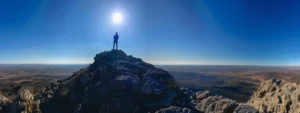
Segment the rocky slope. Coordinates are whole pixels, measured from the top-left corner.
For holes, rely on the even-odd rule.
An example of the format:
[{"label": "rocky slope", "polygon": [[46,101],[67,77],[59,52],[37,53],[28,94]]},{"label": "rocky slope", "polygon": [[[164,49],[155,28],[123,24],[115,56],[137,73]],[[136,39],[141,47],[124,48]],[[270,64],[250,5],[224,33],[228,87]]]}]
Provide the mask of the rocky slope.
[{"label": "rocky slope", "polygon": [[271,79],[272,80],[268,80],[261,83],[259,88],[252,96],[248,103],[250,105],[251,105],[257,109],[261,112],[283,113],[300,113],[300,85],[281,80]]},{"label": "rocky slope", "polygon": [[139,59],[129,55],[120,50],[101,52],[94,57],[94,63],[76,72],[70,77],[64,80],[60,80],[44,88],[42,92],[37,95],[33,95],[27,90],[21,92],[17,98],[13,100],[9,100],[0,94],[0,112],[9,113],[18,113],[22,112],[27,113],[118,113],[146,113],[150,112],[161,113],[232,113],[255,113],[259,110],[262,112],[272,112],[277,111],[281,113],[288,112],[297,112],[299,93],[297,93],[298,85],[290,85],[286,82],[280,82],[273,80],[264,82],[258,90],[247,103],[242,104],[230,99],[225,98],[221,96],[212,94],[208,91],[198,92],[194,92],[189,89],[179,87],[173,77],[168,72],[158,68]]}]

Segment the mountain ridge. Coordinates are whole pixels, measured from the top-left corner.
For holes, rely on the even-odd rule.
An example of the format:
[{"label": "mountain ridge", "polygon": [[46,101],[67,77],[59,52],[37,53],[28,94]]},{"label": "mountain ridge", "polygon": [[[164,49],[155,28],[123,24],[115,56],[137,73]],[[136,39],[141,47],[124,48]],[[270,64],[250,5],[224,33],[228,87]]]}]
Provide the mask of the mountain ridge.
[{"label": "mountain ridge", "polygon": [[[241,113],[247,112],[250,113],[267,112],[269,111],[264,108],[271,108],[272,104],[266,104],[267,107],[261,107],[264,103],[261,96],[255,96],[261,94],[256,91],[248,103],[239,103],[234,100],[226,98],[220,95],[216,95],[209,91],[201,91],[195,92],[187,88],[180,88],[173,76],[165,70],[158,68],[151,64],[145,62],[141,59],[128,55],[121,50],[113,50],[111,51],[105,51],[96,55],[94,58],[94,62],[87,67],[81,69],[66,79],[55,82],[44,88],[41,92],[36,95],[32,95],[27,89],[21,92],[18,97],[13,100],[9,100],[4,96],[0,95],[0,113],[18,113],[22,112],[31,113],[111,113],[146,113],[150,112],[161,113],[175,113],[179,112],[186,113]],[[274,85],[274,82],[265,81],[270,84],[264,84],[259,87],[270,87],[266,85]],[[258,92],[263,89],[266,94],[269,92],[274,90],[265,90],[265,88],[259,88]],[[283,105],[294,105],[287,102],[288,103]],[[287,113],[290,110],[286,108]]]}]

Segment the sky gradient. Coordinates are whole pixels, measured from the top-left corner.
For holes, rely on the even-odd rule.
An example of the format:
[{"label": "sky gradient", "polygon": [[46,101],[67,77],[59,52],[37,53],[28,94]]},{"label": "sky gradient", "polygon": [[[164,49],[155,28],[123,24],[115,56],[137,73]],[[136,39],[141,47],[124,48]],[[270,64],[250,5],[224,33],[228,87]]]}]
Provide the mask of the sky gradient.
[{"label": "sky gradient", "polygon": [[[113,39],[113,35],[117,30],[119,33],[119,48],[127,53],[151,63],[158,64],[210,64],[233,65],[300,65],[300,0],[183,0],[88,0],[86,1],[80,0],[0,0],[0,64],[38,63],[53,64],[66,64],[91,63],[95,54],[103,51],[112,49]],[[112,22],[112,14],[119,11],[123,16],[123,22],[117,25]]]}]

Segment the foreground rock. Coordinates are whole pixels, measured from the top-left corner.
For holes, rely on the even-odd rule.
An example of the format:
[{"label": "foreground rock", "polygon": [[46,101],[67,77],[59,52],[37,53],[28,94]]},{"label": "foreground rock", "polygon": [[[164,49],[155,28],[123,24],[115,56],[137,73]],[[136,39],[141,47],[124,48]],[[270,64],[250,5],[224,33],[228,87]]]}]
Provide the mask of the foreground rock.
[{"label": "foreground rock", "polygon": [[232,113],[234,110],[238,105],[236,101],[222,97],[223,96],[217,96],[219,95],[214,96],[208,91],[204,91],[206,92],[199,92],[195,93],[195,97],[189,104],[190,107],[198,111],[204,112],[207,113]]},{"label": "foreground rock", "polygon": [[10,104],[10,100],[6,97],[4,95],[0,94],[0,113],[4,113],[9,111],[9,106],[8,105]]},{"label": "foreground rock", "polygon": [[259,88],[252,96],[248,102],[249,105],[251,105],[257,109],[261,112],[268,113],[270,112],[275,113],[300,113],[300,86],[295,83],[290,83],[286,81],[277,80],[275,79],[270,79],[272,80],[268,80],[261,83]]},{"label": "foreground rock", "polygon": [[29,90],[25,90],[21,92],[16,99],[14,99],[13,103],[12,103],[10,112],[15,113],[41,113],[40,109],[39,108],[39,103],[40,105],[39,101],[35,101],[34,99],[34,95],[31,94]]},{"label": "foreground rock", "polygon": [[250,105],[239,105],[234,111],[234,113],[259,113],[259,111],[252,106]]}]

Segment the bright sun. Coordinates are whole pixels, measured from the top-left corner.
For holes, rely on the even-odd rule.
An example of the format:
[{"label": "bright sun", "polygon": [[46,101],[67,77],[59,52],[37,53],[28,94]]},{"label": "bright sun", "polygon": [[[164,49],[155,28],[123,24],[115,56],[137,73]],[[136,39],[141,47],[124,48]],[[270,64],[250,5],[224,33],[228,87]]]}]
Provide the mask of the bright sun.
[{"label": "bright sun", "polygon": [[119,23],[122,21],[122,15],[119,13],[117,12],[113,14],[113,22],[118,24]]}]

